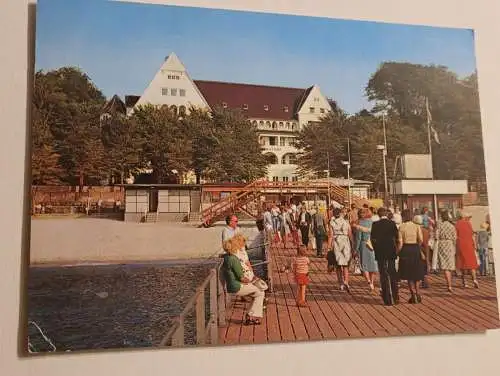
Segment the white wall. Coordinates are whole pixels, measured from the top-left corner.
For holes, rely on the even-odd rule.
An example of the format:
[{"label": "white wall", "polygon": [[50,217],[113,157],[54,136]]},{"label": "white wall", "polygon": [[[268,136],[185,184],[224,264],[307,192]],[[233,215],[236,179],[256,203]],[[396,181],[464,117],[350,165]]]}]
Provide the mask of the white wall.
[{"label": "white wall", "polygon": [[[178,107],[185,106],[187,111],[192,106],[203,108],[209,108],[208,104],[204,99],[196,86],[191,79],[186,69],[176,55],[173,52],[165,61],[148,86],[137,103],[134,108],[146,104],[161,105],[165,104],[169,106],[174,105]],[[185,95],[181,96],[181,90],[185,90]],[[176,90],[175,95],[172,95],[172,89]]]},{"label": "white wall", "polygon": [[463,180],[401,180],[403,181],[396,182],[394,187],[396,194],[464,194],[468,192],[467,181]]},{"label": "white wall", "polygon": [[[301,128],[307,125],[308,121],[318,121],[321,117],[326,115],[331,109],[327,99],[321,92],[319,86],[314,85],[308,96],[299,110],[299,122]],[[309,109],[313,107],[314,109],[314,113],[311,113]],[[323,109],[325,113],[321,113],[321,109]]]}]

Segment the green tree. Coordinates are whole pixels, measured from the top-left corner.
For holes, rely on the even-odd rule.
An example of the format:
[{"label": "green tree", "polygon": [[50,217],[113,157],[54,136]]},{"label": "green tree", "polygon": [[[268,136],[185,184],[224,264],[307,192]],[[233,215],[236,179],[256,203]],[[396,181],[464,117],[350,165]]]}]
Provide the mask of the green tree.
[{"label": "green tree", "polygon": [[141,163],[140,156],[141,144],[136,122],[124,116],[117,115],[106,118],[101,121],[101,132],[103,144],[105,152],[106,163],[111,175],[118,178],[121,184],[124,184],[125,178],[138,171],[138,168],[145,167],[144,162]]},{"label": "green tree", "polygon": [[188,172],[191,164],[192,144],[190,137],[190,133],[184,122],[177,114],[166,108],[160,108],[150,105],[146,105],[135,110],[131,118],[132,124],[137,133],[137,140],[131,141],[134,146],[136,141],[140,144],[139,160],[140,164],[148,166],[152,169],[153,181],[159,184],[169,181],[175,175],[181,175]]},{"label": "green tree", "polygon": [[256,127],[250,123],[241,111],[237,110],[218,107],[213,109],[208,115],[195,111],[188,116],[194,128],[192,135],[196,149],[193,159],[194,170],[208,180],[217,181],[248,182],[264,176],[267,172],[267,160],[262,153],[262,149],[258,141],[258,136]]},{"label": "green tree", "polygon": [[[390,116],[398,118],[401,124],[410,126],[427,137],[427,113],[425,103],[427,98],[432,118],[431,126],[437,131],[440,143],[432,142],[434,169],[436,178],[449,179],[457,178],[466,179],[484,179],[485,175],[484,166],[484,156],[481,133],[481,126],[476,73],[461,80],[454,72],[443,66],[428,66],[405,63],[387,62],[382,64],[370,79],[366,88],[366,94],[370,100],[382,105],[388,111]],[[420,153],[428,151],[427,141],[422,141],[420,149]]]},{"label": "green tree", "polygon": [[295,145],[300,151],[298,155],[299,174],[302,176],[314,175],[319,176],[330,167],[330,176],[342,175],[345,170],[342,161],[348,159],[347,146],[347,141],[353,132],[352,121],[342,109],[335,107],[333,111],[329,113],[319,121],[311,123],[300,131],[296,140]]},{"label": "green tree", "polygon": [[53,163],[58,155],[58,166],[63,169],[59,173],[60,181],[71,184],[77,184],[81,186],[86,182],[96,182],[102,177],[103,149],[100,137],[99,124],[99,112],[104,102],[105,98],[86,74],[73,67],[65,67],[47,72],[39,71],[35,73],[35,83],[33,99],[33,133],[40,132],[46,140],[50,140],[51,148],[43,147],[33,146],[33,158],[34,164],[32,168],[35,173],[40,170],[38,162],[50,154]]}]

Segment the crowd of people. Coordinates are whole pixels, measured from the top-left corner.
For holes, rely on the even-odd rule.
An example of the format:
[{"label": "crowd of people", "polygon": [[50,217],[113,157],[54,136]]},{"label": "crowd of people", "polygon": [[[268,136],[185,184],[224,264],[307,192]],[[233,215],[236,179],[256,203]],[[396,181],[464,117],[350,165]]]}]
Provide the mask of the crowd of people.
[{"label": "crowd of people", "polygon": [[[460,212],[458,220],[452,221],[449,211],[443,210],[437,219],[426,207],[421,211],[399,210],[399,207],[374,209],[365,205],[359,209],[354,203],[351,207],[331,207],[325,210],[313,204],[309,209],[305,203],[279,205],[274,203],[266,205],[258,222],[264,241],[284,248],[291,247],[298,251],[283,270],[293,272],[297,283],[297,306],[306,307],[306,287],[309,283],[309,254],[326,260],[327,271],[336,274],[339,290],[351,293],[349,281],[351,272],[363,275],[369,293],[380,294],[385,305],[399,304],[399,283],[406,280],[410,293],[409,304],[418,304],[422,302],[421,288],[430,288],[428,277],[430,273],[444,273],[447,291],[453,293],[453,276],[459,276],[463,288],[469,288],[466,276],[470,275],[473,288],[479,288],[478,273],[485,276],[488,272],[488,250],[491,231],[488,217],[477,233],[473,230],[470,213]],[[223,246],[227,253],[224,265],[229,282],[228,291],[241,295],[252,295],[253,303],[247,317],[247,323],[260,323],[265,289],[255,283],[255,277],[244,274],[249,260],[240,244],[241,253],[231,258],[228,246],[237,231],[237,216],[230,216],[227,220],[228,227],[223,231]]]}]

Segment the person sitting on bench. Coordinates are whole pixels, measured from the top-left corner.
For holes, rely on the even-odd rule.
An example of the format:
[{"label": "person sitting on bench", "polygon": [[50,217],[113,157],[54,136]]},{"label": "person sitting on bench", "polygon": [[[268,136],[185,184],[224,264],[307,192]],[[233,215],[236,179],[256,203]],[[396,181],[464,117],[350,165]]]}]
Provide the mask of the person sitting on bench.
[{"label": "person sitting on bench", "polygon": [[249,279],[245,277],[245,272],[238,257],[234,254],[238,247],[233,247],[231,244],[231,240],[229,240],[223,244],[226,252],[223,257],[224,259],[222,269],[226,284],[227,292],[242,297],[246,297],[248,296],[252,298],[252,304],[245,318],[245,325],[260,325],[263,314],[263,309],[265,293],[255,285]]}]

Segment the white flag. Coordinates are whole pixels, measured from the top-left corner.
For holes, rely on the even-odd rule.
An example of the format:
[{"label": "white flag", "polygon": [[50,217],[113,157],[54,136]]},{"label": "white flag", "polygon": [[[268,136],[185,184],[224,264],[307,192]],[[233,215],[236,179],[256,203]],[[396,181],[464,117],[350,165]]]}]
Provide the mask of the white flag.
[{"label": "white flag", "polygon": [[437,131],[433,128],[435,127],[430,126],[431,131],[433,135],[434,139],[437,144],[440,144],[440,142]]},{"label": "white flag", "polygon": [[425,102],[426,106],[427,118],[427,122],[430,132],[432,132],[432,134],[436,143],[439,144],[440,144],[440,142],[437,131],[435,129],[431,124],[432,120],[432,116],[430,110],[428,100],[427,96]]}]

